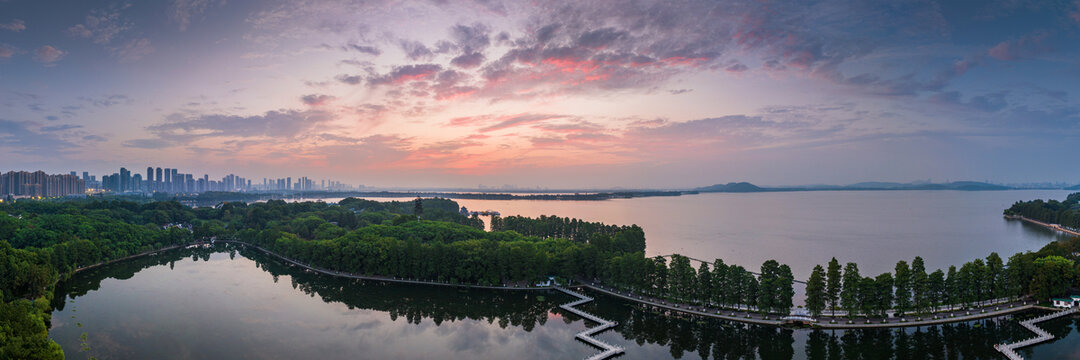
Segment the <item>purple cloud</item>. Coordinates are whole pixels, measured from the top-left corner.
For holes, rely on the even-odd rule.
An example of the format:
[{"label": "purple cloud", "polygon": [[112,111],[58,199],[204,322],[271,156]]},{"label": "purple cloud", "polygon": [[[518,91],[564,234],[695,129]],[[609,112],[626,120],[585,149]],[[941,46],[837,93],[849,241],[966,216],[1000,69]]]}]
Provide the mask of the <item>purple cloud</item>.
[{"label": "purple cloud", "polygon": [[410,81],[423,79],[431,76],[442,70],[442,66],[437,64],[419,64],[417,65],[412,65],[398,66],[394,67],[392,71],[384,75],[369,77],[367,80],[371,86],[390,84],[398,84]]},{"label": "purple cloud", "polygon": [[136,39],[132,39],[126,42],[122,46],[116,47],[110,47],[109,50],[121,63],[128,63],[137,61],[154,52],[155,48],[151,44],[150,40],[143,38],[138,38]]},{"label": "purple cloud", "polygon": [[2,29],[16,32],[20,32],[26,29],[25,22],[19,19],[14,19],[9,22],[5,23],[0,23],[0,29]]},{"label": "purple cloud", "polygon": [[91,39],[94,43],[101,44],[109,44],[116,36],[132,27],[130,23],[121,19],[119,10],[95,10],[90,12],[85,18],[84,23],[78,24],[73,26],[68,29],[68,33],[76,37]]},{"label": "purple cloud", "polygon": [[481,65],[485,59],[484,55],[480,53],[472,53],[459,56],[451,60],[451,64],[464,69],[468,69],[475,68]]},{"label": "purple cloud", "polygon": [[319,94],[310,94],[301,97],[301,101],[305,104],[311,106],[319,106],[324,104],[337,98],[329,95]]}]

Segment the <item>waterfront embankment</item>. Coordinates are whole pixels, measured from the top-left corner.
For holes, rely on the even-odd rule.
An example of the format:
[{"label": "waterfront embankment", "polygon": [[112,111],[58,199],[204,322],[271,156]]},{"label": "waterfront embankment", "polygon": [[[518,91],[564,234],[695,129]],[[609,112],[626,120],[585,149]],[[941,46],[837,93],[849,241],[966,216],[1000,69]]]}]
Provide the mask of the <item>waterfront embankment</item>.
[{"label": "waterfront embankment", "polygon": [[1050,224],[1018,215],[1005,215],[1005,217],[1011,219],[1015,219],[1024,221],[1041,226],[1046,228],[1064,233],[1076,236],[1080,236],[1080,232],[1071,230],[1056,224]]}]

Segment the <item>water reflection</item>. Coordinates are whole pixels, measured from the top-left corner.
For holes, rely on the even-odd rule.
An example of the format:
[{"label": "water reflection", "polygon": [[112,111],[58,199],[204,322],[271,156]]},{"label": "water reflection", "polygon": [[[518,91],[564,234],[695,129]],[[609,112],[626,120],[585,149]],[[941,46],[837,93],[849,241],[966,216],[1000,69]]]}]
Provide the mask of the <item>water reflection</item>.
[{"label": "water reflection", "polygon": [[[250,356],[270,358],[302,357],[317,350],[325,358],[423,358],[436,351],[452,358],[580,358],[594,353],[594,349],[573,340],[573,334],[585,328],[583,321],[556,306],[571,299],[558,292],[474,290],[446,287],[409,285],[328,277],[289,266],[254,250],[222,246],[211,249],[184,249],[131,260],[80,273],[58,285],[55,303],[57,326],[53,334],[73,359],[77,354],[79,332],[88,331],[94,357],[163,358],[228,358]],[[597,300],[582,306],[585,310],[620,323],[615,329],[600,335],[600,339],[628,349],[622,359],[998,359],[992,344],[1031,337],[1010,317],[920,328],[844,331],[775,328],[663,313],[658,310],[591,293]],[[1020,351],[1026,358],[1066,358],[1076,351],[1080,336],[1073,334],[1080,322],[1076,316],[1041,324],[1060,340]],[[153,286],[176,288],[213,307],[185,307],[187,301]],[[271,285],[279,290],[271,293],[259,287],[272,282],[287,282]],[[123,280],[123,288],[114,282],[97,292],[108,279]],[[146,303],[156,304],[146,310],[138,306]],[[164,316],[150,314],[175,309]],[[75,320],[87,327],[71,327]],[[288,297],[286,302],[267,300]],[[151,285],[150,280],[169,284]]]}]

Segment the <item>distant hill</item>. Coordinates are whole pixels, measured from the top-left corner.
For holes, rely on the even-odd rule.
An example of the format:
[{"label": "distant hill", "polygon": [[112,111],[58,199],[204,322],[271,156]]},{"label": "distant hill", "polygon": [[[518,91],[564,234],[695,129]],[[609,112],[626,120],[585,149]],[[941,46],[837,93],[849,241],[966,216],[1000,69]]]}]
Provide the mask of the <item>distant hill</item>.
[{"label": "distant hill", "polygon": [[968,191],[991,190],[1007,190],[1012,188],[1009,187],[981,182],[967,181],[960,181],[941,184],[925,184],[913,186],[910,189],[921,190],[963,190]]},{"label": "distant hill", "polygon": [[891,182],[861,182],[845,186],[841,186],[840,188],[865,189],[889,189],[900,188],[910,186],[913,184],[907,184]]},{"label": "distant hill", "polygon": [[1065,190],[1080,190],[1080,184],[1074,186],[1065,188]]},{"label": "distant hill", "polygon": [[[877,190],[949,190],[972,191],[1005,190],[1013,189],[1005,186],[973,181],[959,181],[947,183],[907,183],[885,182],[864,182],[840,186],[823,185],[768,188],[762,188],[747,182],[720,184],[693,189],[700,192],[759,192],[782,191],[819,191],[823,190],[842,191]],[[1080,189],[1079,185],[1070,189]]]},{"label": "distant hill", "polygon": [[768,191],[764,189],[747,182],[733,182],[725,184],[717,184],[710,186],[694,189],[700,192],[755,192]]}]

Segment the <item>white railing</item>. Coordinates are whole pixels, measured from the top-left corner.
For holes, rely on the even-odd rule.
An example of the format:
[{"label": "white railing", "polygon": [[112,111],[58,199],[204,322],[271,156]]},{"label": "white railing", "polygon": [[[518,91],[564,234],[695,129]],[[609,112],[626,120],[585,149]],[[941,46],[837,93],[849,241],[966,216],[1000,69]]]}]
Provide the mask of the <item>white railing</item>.
[{"label": "white railing", "polygon": [[602,360],[623,353],[624,349],[607,343],[592,337],[593,335],[614,327],[617,323],[610,321],[577,309],[576,306],[592,301],[594,299],[562,287],[554,287],[555,289],[577,298],[577,300],[561,305],[560,308],[586,319],[597,323],[600,325],[585,330],[576,334],[576,338],[604,351],[593,355],[587,358],[587,360]]},{"label": "white railing", "polygon": [[1020,322],[1022,326],[1035,333],[1038,336],[1009,344],[999,344],[994,346],[995,349],[1002,353],[1008,358],[1012,360],[1020,360],[1024,359],[1014,350],[1017,349],[1053,339],[1053,335],[1038,327],[1034,324],[1041,322],[1078,312],[1076,308],[1071,309],[1055,312]]}]

